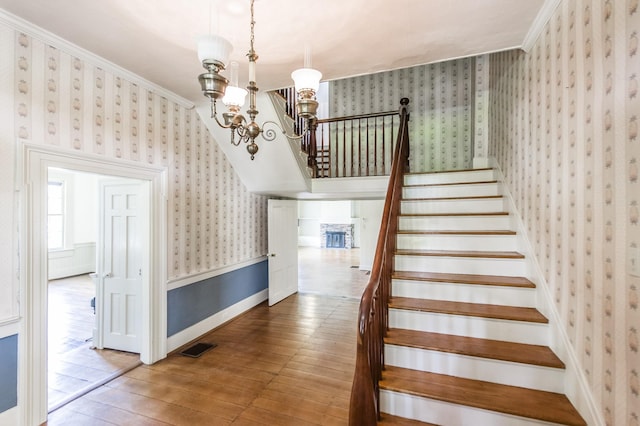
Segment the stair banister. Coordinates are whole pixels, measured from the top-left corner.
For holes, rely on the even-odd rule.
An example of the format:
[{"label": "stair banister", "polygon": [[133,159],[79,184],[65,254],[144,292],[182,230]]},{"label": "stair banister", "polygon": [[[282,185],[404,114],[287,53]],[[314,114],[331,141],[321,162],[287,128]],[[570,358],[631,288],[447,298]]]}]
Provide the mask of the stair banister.
[{"label": "stair banister", "polygon": [[[390,167],[385,155],[393,150],[393,146],[387,146],[393,139],[394,132],[397,126],[399,110],[389,111],[319,119],[315,119],[309,124],[310,130],[300,140],[300,150],[307,155],[307,165],[311,171],[311,178],[379,176],[390,174]],[[298,116],[295,102],[296,96],[294,88],[286,88],[271,92],[283,100],[283,114],[291,119],[294,133],[300,134],[307,125],[306,119]]]},{"label": "stair banister", "polygon": [[379,382],[384,365],[384,336],[388,327],[388,305],[395,247],[397,226],[403,182],[404,172],[408,170],[409,143],[408,123],[409,119],[408,107],[409,98],[401,99],[399,131],[392,162],[390,178],[386,195],[381,226],[378,237],[372,270],[369,281],[362,296],[359,309],[356,364],[350,402],[349,426],[366,426],[375,425],[380,418],[379,395]]}]

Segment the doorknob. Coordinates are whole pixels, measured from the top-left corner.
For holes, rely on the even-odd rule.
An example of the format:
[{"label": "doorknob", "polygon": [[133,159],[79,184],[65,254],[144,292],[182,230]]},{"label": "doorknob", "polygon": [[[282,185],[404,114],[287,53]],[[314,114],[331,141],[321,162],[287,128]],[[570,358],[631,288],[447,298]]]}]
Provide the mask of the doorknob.
[{"label": "doorknob", "polygon": [[266,255],[270,257],[274,257],[277,255],[274,253],[270,253]]},{"label": "doorknob", "polygon": [[109,273],[105,273],[103,276],[103,278],[109,278],[113,277],[113,276],[112,272],[107,272]]}]

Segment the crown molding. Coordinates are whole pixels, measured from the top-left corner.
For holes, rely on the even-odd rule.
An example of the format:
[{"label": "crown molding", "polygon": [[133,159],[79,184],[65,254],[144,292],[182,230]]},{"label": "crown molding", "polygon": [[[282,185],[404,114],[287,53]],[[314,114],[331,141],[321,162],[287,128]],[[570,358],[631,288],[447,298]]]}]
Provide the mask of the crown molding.
[{"label": "crown molding", "polygon": [[534,46],[538,38],[553,15],[558,6],[561,2],[561,0],[545,0],[545,1],[533,22],[528,31],[522,43],[521,49],[528,53]]},{"label": "crown molding", "polygon": [[140,76],[117,65],[93,53],[27,21],[0,8],[0,23],[19,32],[24,33],[49,45],[96,66],[115,75],[119,76],[139,86],[156,93],[161,96],[186,108],[190,109],[194,107],[194,103],[160,86],[145,79]]}]

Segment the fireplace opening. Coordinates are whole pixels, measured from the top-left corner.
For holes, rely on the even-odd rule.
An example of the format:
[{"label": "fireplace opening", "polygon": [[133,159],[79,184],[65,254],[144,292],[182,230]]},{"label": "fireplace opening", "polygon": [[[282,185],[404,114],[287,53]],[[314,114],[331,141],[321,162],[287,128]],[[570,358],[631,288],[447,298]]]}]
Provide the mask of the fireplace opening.
[{"label": "fireplace opening", "polygon": [[326,248],[345,248],[345,238],[346,232],[334,231],[326,231]]}]

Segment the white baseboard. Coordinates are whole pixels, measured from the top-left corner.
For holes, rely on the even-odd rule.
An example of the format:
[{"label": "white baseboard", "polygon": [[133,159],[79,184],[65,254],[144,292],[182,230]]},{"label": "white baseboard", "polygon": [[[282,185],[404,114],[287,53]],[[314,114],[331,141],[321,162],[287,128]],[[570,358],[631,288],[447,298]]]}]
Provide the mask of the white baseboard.
[{"label": "white baseboard", "polygon": [[19,411],[18,406],[17,406],[0,413],[0,425],[18,425]]},{"label": "white baseboard", "polygon": [[232,319],[268,299],[268,289],[265,289],[201,321],[194,325],[167,338],[167,351],[170,352],[190,342],[207,333],[213,329]]}]

